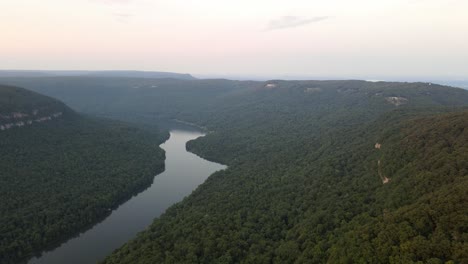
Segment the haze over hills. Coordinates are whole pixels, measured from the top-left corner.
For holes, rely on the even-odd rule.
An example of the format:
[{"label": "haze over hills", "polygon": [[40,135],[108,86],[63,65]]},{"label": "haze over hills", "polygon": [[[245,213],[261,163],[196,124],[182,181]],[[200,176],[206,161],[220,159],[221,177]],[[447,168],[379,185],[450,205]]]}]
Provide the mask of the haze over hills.
[{"label": "haze over hills", "polygon": [[188,143],[187,148],[205,158],[229,165],[228,169],[214,174],[188,197],[170,208],[145,231],[108,257],[103,263],[351,263],[359,262],[386,263],[448,262],[463,263],[468,261],[466,246],[467,215],[466,194],[468,190],[466,165],[468,91],[430,83],[343,81],[251,81],[68,77],[45,78],[1,78],[0,82],[19,85],[63,100],[75,109],[91,114],[144,123],[153,123],[168,119],[177,119],[204,127],[212,133]]},{"label": "haze over hills", "polygon": [[0,263],[20,263],[48,247],[56,245],[107,216],[112,208],[129,198],[135,193],[151,184],[153,176],[164,169],[164,151],[156,146],[167,138],[167,134],[156,130],[146,131],[120,122],[84,116],[75,112],[58,100],[16,87],[0,85],[0,201]]},{"label": "haze over hills", "polygon": [[63,76],[82,76],[105,77],[116,77],[139,78],[167,78],[182,79],[191,80],[196,79],[189,74],[185,74],[168,72],[146,71],[129,71],[119,70],[97,71],[84,71],[62,70],[58,71],[48,70],[0,70],[0,77],[40,77]]},{"label": "haze over hills", "polygon": [[[355,100],[363,102],[379,103],[381,108],[387,108],[392,105],[387,102],[387,97],[397,97],[403,94],[408,94],[405,98],[409,100],[407,106],[420,106],[420,103],[433,103],[440,106],[446,104],[448,99],[460,106],[466,102],[463,90],[451,88],[431,83],[385,82],[371,82],[355,80],[323,81],[286,81],[282,80],[260,81],[241,81],[221,79],[181,80],[159,79],[123,78],[62,77],[49,77],[47,78],[1,78],[0,82],[24,87],[62,100],[77,110],[92,114],[105,115],[140,115],[144,114],[162,118],[180,118],[186,115],[199,115],[199,112],[204,113],[210,112],[212,108],[222,109],[243,104],[254,104],[253,100],[266,96],[266,98],[282,95],[290,99],[291,103],[298,98],[309,98],[313,95],[337,100],[345,96],[342,100]],[[370,89],[365,94],[357,92],[364,89]],[[387,89],[385,94],[379,92],[389,87],[394,89]]]}]

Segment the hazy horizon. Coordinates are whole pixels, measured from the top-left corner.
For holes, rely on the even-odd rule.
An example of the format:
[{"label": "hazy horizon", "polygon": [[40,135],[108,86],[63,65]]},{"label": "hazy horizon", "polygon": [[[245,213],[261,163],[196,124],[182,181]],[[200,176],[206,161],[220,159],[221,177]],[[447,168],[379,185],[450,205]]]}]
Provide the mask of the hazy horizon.
[{"label": "hazy horizon", "polygon": [[398,76],[405,78],[416,76],[456,79],[465,78],[468,71],[468,18],[465,14],[468,9],[468,2],[458,0],[442,1],[438,0],[352,1],[337,0],[327,1],[268,1],[264,0],[231,2],[208,0],[199,1],[99,0],[70,1],[48,0],[40,1],[24,0],[4,0],[0,5],[6,22],[0,25],[3,37],[0,46],[1,68],[21,70],[136,70],[190,73],[196,76],[279,76],[306,76],[310,78],[325,76],[345,78],[391,78]]},{"label": "hazy horizon", "polygon": [[[153,70],[145,70],[129,69],[117,70],[111,69],[89,70],[60,69],[58,70],[31,69],[0,69],[0,74],[3,72],[17,73],[17,75],[14,74],[10,76],[23,76],[19,73],[24,72],[40,73],[43,72],[52,76],[77,76],[87,72],[91,73],[96,72],[160,72],[165,73],[188,74],[198,79],[218,79],[241,80],[263,81],[274,80],[354,80],[377,81],[404,82],[433,82],[446,85],[457,86],[464,88],[468,88],[468,77],[458,76],[438,76],[434,75],[420,76],[404,76],[364,75],[360,75],[348,76],[344,75],[340,76],[328,75],[315,76],[311,75],[286,75],[282,74],[274,75],[263,75],[241,74],[218,74],[214,73],[200,74],[195,74],[188,72],[172,72]],[[55,73],[59,75],[50,74],[52,73]]]}]

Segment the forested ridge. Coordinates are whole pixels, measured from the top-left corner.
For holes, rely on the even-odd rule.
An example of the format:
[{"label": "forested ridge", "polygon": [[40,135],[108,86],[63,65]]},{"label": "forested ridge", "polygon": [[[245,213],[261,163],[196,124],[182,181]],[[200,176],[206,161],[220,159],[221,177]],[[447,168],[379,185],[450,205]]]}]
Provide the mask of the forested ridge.
[{"label": "forested ridge", "polygon": [[45,96],[39,94],[22,88],[2,85],[0,85],[0,114],[7,114],[11,112],[19,112],[23,111],[30,112],[35,109],[48,108],[54,108],[54,110],[62,110],[65,108],[64,104],[52,98]]},{"label": "forested ridge", "polygon": [[[188,143],[188,148],[203,157],[228,164],[228,169],[214,174],[189,197],[169,209],[144,232],[108,257],[103,263],[403,263],[421,262],[442,263],[449,261],[463,263],[468,261],[466,243],[466,172],[466,125],[468,96],[466,91],[429,84],[369,83],[356,81],[340,82],[299,82],[271,81],[249,91],[225,97],[223,101],[213,102],[210,114],[180,111],[180,115],[213,131],[207,136]],[[384,184],[378,172],[378,160],[381,160],[382,173],[391,180]],[[452,205],[443,210],[439,207],[444,204]],[[374,147],[376,143],[382,144],[379,150]]]},{"label": "forested ridge", "polygon": [[60,111],[64,114],[59,118],[22,127],[17,127],[4,131],[0,131],[0,206],[0,263],[19,263],[46,248],[57,244],[102,219],[109,214],[111,210],[134,194],[150,185],[155,175],[164,170],[164,151],[157,146],[167,138],[167,134],[154,130],[145,130],[117,121],[80,115],[56,100],[16,87],[0,86],[0,108],[5,116],[11,112],[28,114],[30,117],[35,109],[39,109],[39,113],[46,111]]},{"label": "forested ridge", "polygon": [[384,206],[382,213],[375,217],[363,216],[357,221],[353,221],[339,231],[344,231],[330,251],[331,255],[329,260],[333,262],[358,262],[364,260],[375,263],[380,262],[407,263],[414,261],[421,261],[429,263],[439,263],[447,261],[458,263],[468,263],[468,213],[468,162],[468,111],[416,119],[406,122],[400,127],[401,132],[397,134],[387,134],[388,139],[384,139],[382,159],[385,173],[393,176],[390,188],[382,190],[379,194]]},{"label": "forested ridge", "polygon": [[468,263],[467,251],[466,160],[468,91],[429,83],[398,83],[354,81],[289,81],[273,80],[266,82],[215,80],[153,80],[104,78],[37,78],[5,79],[8,83],[19,84],[63,100],[76,108],[93,114],[147,123],[162,119],[179,119],[205,127],[211,133],[187,144],[187,148],[202,157],[229,165],[228,169],[215,173],[189,196],[169,209],[146,230],[105,259],[103,263],[426,263]]}]

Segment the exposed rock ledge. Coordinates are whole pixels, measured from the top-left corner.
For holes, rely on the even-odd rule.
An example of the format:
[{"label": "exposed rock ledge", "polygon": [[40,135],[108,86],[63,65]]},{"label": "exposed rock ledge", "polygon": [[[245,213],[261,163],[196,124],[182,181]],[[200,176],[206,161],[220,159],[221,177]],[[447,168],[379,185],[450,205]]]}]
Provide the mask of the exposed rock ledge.
[{"label": "exposed rock ledge", "polygon": [[64,114],[61,112],[57,112],[47,116],[37,117],[37,110],[34,110],[32,116],[24,113],[16,112],[12,113],[8,115],[0,115],[0,131],[5,131],[13,128],[17,128],[26,126],[31,125],[34,123],[39,123],[46,122],[60,117]]}]

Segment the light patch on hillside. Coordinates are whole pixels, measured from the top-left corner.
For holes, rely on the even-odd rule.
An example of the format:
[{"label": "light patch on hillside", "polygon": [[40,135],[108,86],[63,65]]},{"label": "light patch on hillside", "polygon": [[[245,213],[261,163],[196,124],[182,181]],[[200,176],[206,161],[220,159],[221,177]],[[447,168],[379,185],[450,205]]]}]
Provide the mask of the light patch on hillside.
[{"label": "light patch on hillside", "polygon": [[269,83],[264,86],[264,87],[268,89],[272,89],[277,87],[278,85],[274,83]]},{"label": "light patch on hillside", "polygon": [[321,92],[322,90],[321,88],[313,87],[309,88],[306,88],[304,92],[307,93],[314,93]]},{"label": "light patch on hillside", "polygon": [[394,106],[399,106],[407,103],[408,101],[409,100],[403,97],[386,97],[386,101],[390,103],[396,105]]}]

